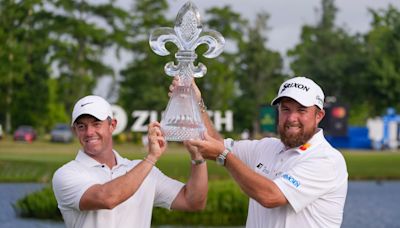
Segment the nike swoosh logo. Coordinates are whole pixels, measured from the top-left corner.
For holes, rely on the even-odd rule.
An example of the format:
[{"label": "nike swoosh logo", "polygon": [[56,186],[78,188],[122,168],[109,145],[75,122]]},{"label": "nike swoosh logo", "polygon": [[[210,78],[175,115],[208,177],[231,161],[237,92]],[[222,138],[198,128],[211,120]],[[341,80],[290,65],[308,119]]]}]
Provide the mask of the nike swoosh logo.
[{"label": "nike swoosh logo", "polygon": [[87,103],[81,104],[81,107],[83,107],[89,104],[92,104],[94,102],[89,102]]}]

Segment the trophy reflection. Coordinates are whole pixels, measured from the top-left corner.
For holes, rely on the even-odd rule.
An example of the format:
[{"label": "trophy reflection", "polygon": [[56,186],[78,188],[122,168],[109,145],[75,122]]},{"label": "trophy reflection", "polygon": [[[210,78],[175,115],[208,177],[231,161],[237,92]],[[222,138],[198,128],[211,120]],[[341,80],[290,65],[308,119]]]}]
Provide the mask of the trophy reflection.
[{"label": "trophy reflection", "polygon": [[208,58],[213,58],[218,56],[223,50],[225,42],[224,38],[219,32],[212,30],[203,30],[198,9],[193,3],[189,1],[179,11],[176,19],[174,28],[164,27],[157,28],[151,33],[149,42],[152,50],[157,54],[163,56],[171,54],[165,47],[166,42],[172,42],[178,47],[178,51],[175,55],[178,63],[176,66],[173,62],[166,63],[165,68],[166,74],[173,77],[179,77],[179,85],[175,88],[162,117],[161,123],[161,128],[165,136],[168,141],[182,141],[190,139],[201,139],[205,130],[204,124],[201,118],[201,111],[199,107],[199,101],[196,100],[195,92],[192,86],[192,80],[196,77],[201,77],[206,73],[207,69],[201,62],[196,66],[193,64],[197,57],[195,50],[199,45],[204,44],[208,45],[208,50],[202,55]]}]

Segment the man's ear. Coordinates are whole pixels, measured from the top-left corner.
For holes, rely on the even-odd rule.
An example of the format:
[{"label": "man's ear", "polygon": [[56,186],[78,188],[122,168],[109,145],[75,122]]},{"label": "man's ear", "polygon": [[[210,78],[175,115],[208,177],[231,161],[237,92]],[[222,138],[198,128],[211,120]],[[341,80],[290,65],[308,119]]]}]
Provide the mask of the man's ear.
[{"label": "man's ear", "polygon": [[318,124],[321,122],[325,115],[325,110],[323,109],[319,110],[318,109],[316,115],[317,123]]},{"label": "man's ear", "polygon": [[111,122],[110,126],[112,129],[113,132],[116,128],[117,124],[117,120],[116,119],[112,119]]}]

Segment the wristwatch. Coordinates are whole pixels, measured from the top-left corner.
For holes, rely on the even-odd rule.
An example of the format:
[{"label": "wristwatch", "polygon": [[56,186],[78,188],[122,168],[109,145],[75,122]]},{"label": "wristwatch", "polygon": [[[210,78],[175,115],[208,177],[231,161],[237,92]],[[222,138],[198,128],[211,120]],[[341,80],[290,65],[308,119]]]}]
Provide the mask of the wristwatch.
[{"label": "wristwatch", "polygon": [[223,152],[217,156],[216,161],[217,164],[221,166],[224,166],[225,164],[226,158],[229,152],[230,153],[231,151],[225,148]]}]

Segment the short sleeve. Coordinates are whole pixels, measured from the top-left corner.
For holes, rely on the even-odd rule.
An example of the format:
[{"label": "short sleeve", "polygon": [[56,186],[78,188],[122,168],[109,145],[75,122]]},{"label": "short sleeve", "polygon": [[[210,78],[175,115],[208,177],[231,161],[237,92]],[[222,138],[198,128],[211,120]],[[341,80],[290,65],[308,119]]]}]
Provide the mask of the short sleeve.
[{"label": "short sleeve", "polygon": [[238,158],[248,166],[252,168],[257,160],[261,157],[266,157],[271,156],[278,151],[282,149],[282,145],[279,140],[271,138],[264,138],[261,140],[246,140],[232,141],[228,139],[225,139],[224,142],[225,147],[228,148],[231,144],[231,150],[237,158]]},{"label": "short sleeve", "polygon": [[335,169],[334,161],[328,157],[316,157],[302,161],[287,172],[283,173],[280,177],[275,179],[274,181],[283,193],[295,211],[298,212],[318,198],[326,193],[331,189],[335,187],[337,172]]},{"label": "short sleeve", "polygon": [[151,174],[152,176],[153,174],[156,181],[155,197],[154,202],[154,206],[159,207],[170,209],[171,205],[173,201],[177,196],[180,191],[184,185],[182,182],[173,179],[167,176],[161,172],[158,168],[154,167]]},{"label": "short sleeve", "polygon": [[80,210],[79,207],[79,203],[82,196],[87,189],[93,185],[96,184],[95,180],[85,173],[79,171],[75,169],[67,167],[68,166],[63,166],[55,172],[52,180],[53,190],[58,203],[58,207],[65,210],[72,209]]},{"label": "short sleeve", "polygon": [[249,166],[251,162],[254,158],[254,153],[256,145],[256,141],[245,140],[235,141],[231,141],[231,139],[225,139],[224,142],[226,148],[229,148],[230,151],[243,162]]}]

